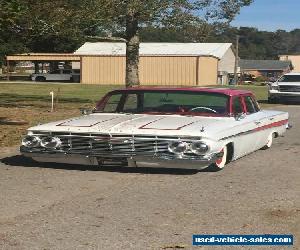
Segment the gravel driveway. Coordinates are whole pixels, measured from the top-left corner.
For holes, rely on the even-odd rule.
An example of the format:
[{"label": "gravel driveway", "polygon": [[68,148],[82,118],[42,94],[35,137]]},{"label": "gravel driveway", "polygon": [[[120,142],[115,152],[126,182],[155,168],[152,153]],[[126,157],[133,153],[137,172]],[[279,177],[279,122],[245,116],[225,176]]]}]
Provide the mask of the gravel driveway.
[{"label": "gravel driveway", "polygon": [[[293,234],[295,239],[294,249],[299,249],[300,227],[300,106],[283,106],[275,109],[290,111],[291,123],[295,126],[282,138],[278,138],[270,150],[261,150],[229,164],[222,172],[200,172],[177,170],[107,168],[102,169],[54,164],[38,164],[19,156],[16,148],[1,149],[0,162],[0,249],[57,249],[61,250],[88,249],[231,249],[234,247],[192,247],[192,234]],[[258,249],[292,249],[287,247],[259,247]],[[233,249],[257,249],[256,247],[236,247]]]}]

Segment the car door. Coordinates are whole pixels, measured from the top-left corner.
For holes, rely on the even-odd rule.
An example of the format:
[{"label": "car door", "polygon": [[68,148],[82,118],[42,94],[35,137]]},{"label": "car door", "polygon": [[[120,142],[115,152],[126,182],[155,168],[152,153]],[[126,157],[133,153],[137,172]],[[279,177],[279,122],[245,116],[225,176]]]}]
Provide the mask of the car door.
[{"label": "car door", "polygon": [[237,158],[241,157],[251,152],[255,146],[255,140],[253,137],[252,132],[256,127],[256,125],[253,120],[252,114],[247,113],[247,111],[244,103],[243,96],[235,96],[237,97],[233,97],[232,104],[232,110],[234,117],[235,115],[236,122],[235,120],[235,125],[233,128],[233,133],[234,153],[234,157]]},{"label": "car door", "polygon": [[254,150],[260,149],[260,148],[264,146],[267,140],[268,136],[268,132],[264,129],[269,122],[268,117],[266,117],[265,113],[261,111],[255,99],[252,95],[244,95],[243,98],[247,116],[247,118],[252,125],[253,123],[253,130],[251,134],[252,134],[253,143],[250,144],[253,145]]},{"label": "car door", "polygon": [[255,122],[257,126],[256,128],[257,148],[258,149],[259,149],[266,145],[266,143],[270,134],[270,129],[269,131],[268,126],[272,123],[274,118],[270,116],[267,115],[266,112],[262,111],[257,103],[257,102],[254,97],[255,96],[249,96],[245,97],[245,101],[246,105],[253,106],[254,109],[257,114],[257,119]]},{"label": "car door", "polygon": [[264,113],[260,111],[258,106],[253,103],[251,95],[242,95],[244,96],[234,97],[232,103],[232,107],[234,114],[236,118],[236,124],[234,128],[236,136],[234,137],[235,151],[235,157],[239,157],[243,156],[260,148],[264,138],[261,138],[259,128],[264,125],[265,121],[265,117]]},{"label": "car door", "polygon": [[61,80],[60,79],[61,72],[58,68],[58,70],[55,70],[51,72],[48,74],[46,74],[46,80],[53,81]]}]

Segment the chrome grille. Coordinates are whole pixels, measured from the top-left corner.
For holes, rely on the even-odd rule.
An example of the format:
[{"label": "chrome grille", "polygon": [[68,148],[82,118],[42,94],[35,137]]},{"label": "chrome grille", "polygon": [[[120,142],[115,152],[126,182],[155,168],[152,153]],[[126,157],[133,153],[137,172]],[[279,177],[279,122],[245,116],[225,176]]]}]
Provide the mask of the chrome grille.
[{"label": "chrome grille", "polygon": [[90,134],[81,134],[49,133],[33,133],[41,138],[48,136],[56,136],[63,142],[59,149],[50,150],[40,147],[36,149],[39,151],[48,152],[50,151],[57,152],[102,156],[115,157],[127,157],[139,155],[143,156],[166,155],[173,155],[168,150],[168,143],[173,140],[181,139],[188,142],[199,140],[201,137],[195,138],[185,137],[181,138],[170,136],[163,137],[161,136],[127,135]]},{"label": "chrome grille", "polygon": [[280,85],[279,88],[281,92],[300,92],[300,86],[290,85]]}]

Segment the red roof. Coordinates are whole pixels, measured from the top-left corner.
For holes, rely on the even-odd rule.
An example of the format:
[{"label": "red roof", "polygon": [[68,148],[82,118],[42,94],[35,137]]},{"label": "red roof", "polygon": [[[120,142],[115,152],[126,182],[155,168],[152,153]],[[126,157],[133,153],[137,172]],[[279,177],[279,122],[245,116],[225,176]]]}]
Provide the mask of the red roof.
[{"label": "red roof", "polygon": [[217,93],[224,94],[229,96],[233,96],[245,94],[254,94],[250,91],[230,88],[218,88],[200,87],[130,87],[132,88],[120,89],[115,91],[183,91],[202,92]]}]

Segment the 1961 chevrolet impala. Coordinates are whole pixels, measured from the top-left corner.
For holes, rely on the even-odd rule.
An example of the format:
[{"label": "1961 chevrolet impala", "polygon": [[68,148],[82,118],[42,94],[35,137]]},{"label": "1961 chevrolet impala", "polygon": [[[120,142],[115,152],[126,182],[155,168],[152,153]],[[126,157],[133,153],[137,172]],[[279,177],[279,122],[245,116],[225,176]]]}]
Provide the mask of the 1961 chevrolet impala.
[{"label": "1961 chevrolet impala", "polygon": [[110,92],[98,103],[92,113],[75,118],[62,121],[54,122],[29,128],[28,135],[23,138],[20,150],[24,155],[41,162],[51,162],[77,164],[103,165],[107,163],[120,163],[130,166],[136,166],[199,169],[207,167],[217,170],[222,169],[227,163],[259,149],[271,147],[274,138],[282,135],[288,126],[288,113],[279,111],[261,110],[252,93],[248,91],[232,89],[197,88],[130,88]]}]

